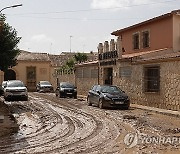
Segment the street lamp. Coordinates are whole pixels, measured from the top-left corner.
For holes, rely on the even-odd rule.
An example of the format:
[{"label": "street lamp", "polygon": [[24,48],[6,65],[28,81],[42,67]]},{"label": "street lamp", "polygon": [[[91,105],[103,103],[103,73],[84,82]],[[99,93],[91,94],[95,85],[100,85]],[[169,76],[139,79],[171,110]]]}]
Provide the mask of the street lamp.
[{"label": "street lamp", "polygon": [[22,6],[22,4],[18,4],[16,5],[8,6],[3,8],[3,9],[0,10],[0,13],[4,10],[6,9],[18,7]]}]

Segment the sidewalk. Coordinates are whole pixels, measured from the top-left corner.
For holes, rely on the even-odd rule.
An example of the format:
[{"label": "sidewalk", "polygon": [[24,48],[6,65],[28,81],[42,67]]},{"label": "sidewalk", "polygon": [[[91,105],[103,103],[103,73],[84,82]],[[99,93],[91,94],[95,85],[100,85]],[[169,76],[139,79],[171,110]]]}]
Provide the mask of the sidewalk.
[{"label": "sidewalk", "polygon": [[[178,117],[180,117],[180,111],[176,111],[163,109],[152,107],[146,106],[135,104],[131,104],[130,107],[132,108],[136,108],[140,109],[154,112],[159,113],[166,115]],[[78,95],[78,99],[86,101],[87,99],[87,97],[82,95]]]},{"label": "sidewalk", "polygon": [[9,109],[9,107],[5,104],[3,99],[2,98],[1,96],[0,98],[0,137],[3,136],[13,133],[18,131],[18,126],[14,117],[10,112]]}]

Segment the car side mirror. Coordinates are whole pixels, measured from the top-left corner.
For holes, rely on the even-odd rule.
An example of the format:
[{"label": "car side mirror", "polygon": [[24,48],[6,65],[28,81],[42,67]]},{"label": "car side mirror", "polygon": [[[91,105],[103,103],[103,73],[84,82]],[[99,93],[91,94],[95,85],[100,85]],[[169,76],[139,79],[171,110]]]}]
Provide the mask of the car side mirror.
[{"label": "car side mirror", "polygon": [[76,85],[74,88],[77,89]]},{"label": "car side mirror", "polygon": [[100,94],[100,91],[95,91],[99,94]]}]

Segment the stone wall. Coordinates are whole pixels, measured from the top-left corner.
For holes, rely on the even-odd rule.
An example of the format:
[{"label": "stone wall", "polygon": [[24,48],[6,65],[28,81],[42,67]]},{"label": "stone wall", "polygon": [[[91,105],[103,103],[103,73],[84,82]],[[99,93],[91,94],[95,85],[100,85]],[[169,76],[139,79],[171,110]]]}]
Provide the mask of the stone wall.
[{"label": "stone wall", "polygon": [[92,87],[93,85],[98,84],[98,67],[97,63],[93,63],[95,64],[88,65],[84,65],[76,67],[76,78],[75,80],[77,88],[78,95],[82,95],[87,96],[88,92]]},{"label": "stone wall", "polygon": [[[131,103],[136,104],[165,109],[176,110],[180,110],[180,61],[178,60],[171,61],[173,60],[169,61],[161,61],[154,63],[143,64],[141,63],[137,64],[133,64],[130,62],[118,62],[117,65],[113,66],[113,85],[117,85],[129,95],[131,102]],[[156,65],[160,66],[160,92],[144,92],[144,67],[150,65]],[[78,94],[87,96],[87,92],[94,84],[98,84],[98,78],[76,78],[76,84],[78,88]],[[131,70],[131,74],[128,76],[120,76],[120,68],[127,68]],[[101,67],[99,73],[99,83],[103,85],[103,69],[107,67]],[[91,67],[87,65],[87,66],[82,67],[85,68],[83,69]],[[93,66],[97,68],[99,67],[97,66]]]},{"label": "stone wall", "polygon": [[[168,62],[155,63],[147,64],[141,65],[143,64],[131,65],[132,69],[132,73],[130,78],[120,77],[118,77],[114,78],[114,84],[119,86],[121,88],[130,96],[131,102],[132,103],[148,106],[174,110],[180,110],[180,61],[166,61]],[[146,65],[159,65],[160,67],[160,92],[144,92],[144,74],[143,70],[144,66],[148,66]],[[120,67],[128,66],[130,64],[126,63],[119,63],[116,69]]]},{"label": "stone wall", "polygon": [[98,84],[98,79],[96,78],[93,79],[89,78],[84,78],[82,79],[78,78],[76,79],[77,91],[78,91],[78,95],[82,95],[87,96],[88,92],[92,87],[93,85]]},{"label": "stone wall", "polygon": [[76,84],[75,81],[75,74],[62,74],[64,75],[59,75],[57,76],[60,83],[61,82],[67,82],[71,83],[75,85]]},{"label": "stone wall", "polygon": [[163,92],[162,98],[163,97],[161,105],[162,105],[162,108],[165,108],[175,110],[180,110],[180,61],[173,61],[175,62],[170,62],[162,63],[161,66],[161,75],[162,81],[161,83],[162,87],[161,89]]}]

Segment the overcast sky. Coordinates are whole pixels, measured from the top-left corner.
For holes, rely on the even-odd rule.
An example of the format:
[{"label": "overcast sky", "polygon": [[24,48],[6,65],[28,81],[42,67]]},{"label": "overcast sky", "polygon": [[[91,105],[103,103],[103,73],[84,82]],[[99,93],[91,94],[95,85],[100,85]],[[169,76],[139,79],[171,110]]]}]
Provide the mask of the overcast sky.
[{"label": "overcast sky", "polygon": [[70,51],[78,52],[76,51],[82,52],[97,51],[97,46],[99,42],[103,42],[115,37],[111,36],[111,32],[149,19],[163,14],[171,12],[173,10],[180,9],[180,0],[0,0],[0,9],[9,6],[16,4],[23,4],[22,7],[7,9],[2,12],[6,15],[7,19],[6,21],[14,28],[18,31],[18,36],[22,37],[19,47],[20,49],[29,51],[34,52],[45,52],[54,54],[58,54],[64,51]]}]

